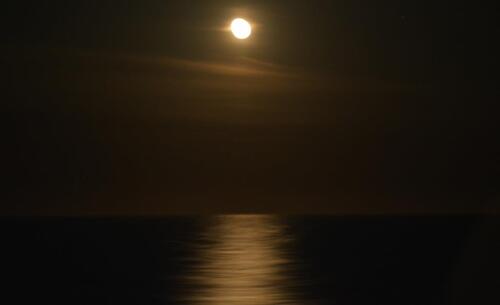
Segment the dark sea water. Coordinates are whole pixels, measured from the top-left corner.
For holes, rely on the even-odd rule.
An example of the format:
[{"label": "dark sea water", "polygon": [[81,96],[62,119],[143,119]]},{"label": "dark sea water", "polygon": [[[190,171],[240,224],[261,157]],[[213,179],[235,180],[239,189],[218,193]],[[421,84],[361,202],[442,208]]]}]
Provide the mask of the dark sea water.
[{"label": "dark sea water", "polygon": [[499,218],[473,216],[437,217],[285,217],[265,215],[236,215],[230,216],[151,218],[100,218],[92,219],[34,218],[5,219],[1,221],[2,239],[2,285],[0,304],[144,304],[242,305],[301,304],[498,304],[500,241]]}]

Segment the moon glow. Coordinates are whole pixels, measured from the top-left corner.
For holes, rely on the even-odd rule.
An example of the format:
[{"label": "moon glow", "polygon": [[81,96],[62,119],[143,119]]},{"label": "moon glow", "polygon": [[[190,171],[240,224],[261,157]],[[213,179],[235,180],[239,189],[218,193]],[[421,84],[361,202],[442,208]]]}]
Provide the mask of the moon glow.
[{"label": "moon glow", "polygon": [[234,36],[238,39],[243,40],[241,39],[246,39],[250,36],[252,32],[252,28],[249,22],[241,18],[237,18],[232,21],[230,29]]}]

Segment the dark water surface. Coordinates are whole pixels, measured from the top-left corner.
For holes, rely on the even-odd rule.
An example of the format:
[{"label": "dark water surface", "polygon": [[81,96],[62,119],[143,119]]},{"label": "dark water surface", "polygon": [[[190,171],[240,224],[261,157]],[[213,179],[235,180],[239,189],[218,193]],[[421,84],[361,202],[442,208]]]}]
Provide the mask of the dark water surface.
[{"label": "dark water surface", "polygon": [[2,277],[7,280],[1,297],[7,301],[1,304],[185,304],[202,305],[334,304],[493,304],[499,287],[498,262],[500,234],[498,218],[472,217],[287,217],[260,215],[177,217],[159,219],[59,219],[55,218],[5,219],[1,221],[2,238]]}]

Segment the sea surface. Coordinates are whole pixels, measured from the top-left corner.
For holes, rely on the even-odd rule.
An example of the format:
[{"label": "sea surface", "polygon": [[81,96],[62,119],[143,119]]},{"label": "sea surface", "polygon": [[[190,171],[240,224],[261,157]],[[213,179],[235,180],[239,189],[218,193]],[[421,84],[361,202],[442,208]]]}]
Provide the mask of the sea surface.
[{"label": "sea surface", "polygon": [[153,218],[11,218],[0,221],[3,280],[0,304],[74,304],[89,305],[112,304],[126,305],[131,304],[254,305],[289,304],[381,304],[499,304],[492,301],[498,296],[500,223],[499,218],[472,216],[359,217],[321,216],[223,215],[217,216]]}]

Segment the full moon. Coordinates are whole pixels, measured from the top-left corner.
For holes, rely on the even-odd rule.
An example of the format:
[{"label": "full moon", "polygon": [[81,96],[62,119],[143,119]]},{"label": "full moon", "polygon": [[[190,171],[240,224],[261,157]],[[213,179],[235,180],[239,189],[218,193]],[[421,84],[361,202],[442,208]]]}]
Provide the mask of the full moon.
[{"label": "full moon", "polygon": [[252,28],[249,22],[241,18],[238,18],[233,20],[230,27],[233,34],[237,39],[246,39],[250,36],[252,32]]}]

